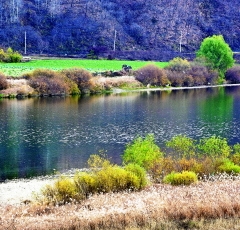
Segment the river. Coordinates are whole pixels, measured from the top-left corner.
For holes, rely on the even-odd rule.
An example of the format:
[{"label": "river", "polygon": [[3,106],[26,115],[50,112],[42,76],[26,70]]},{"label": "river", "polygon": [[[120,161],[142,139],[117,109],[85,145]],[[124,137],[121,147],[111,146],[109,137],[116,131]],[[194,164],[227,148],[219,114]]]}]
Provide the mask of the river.
[{"label": "river", "polygon": [[157,144],[163,149],[166,141],[178,134],[183,134],[196,139],[215,135],[227,138],[230,144],[240,143],[240,86],[227,87],[158,91],[133,92],[118,94],[78,97],[60,97],[17,99],[0,99],[0,180],[49,174],[55,171],[62,171],[74,168],[87,168],[87,160],[90,155],[103,151],[116,163],[121,164],[121,156],[127,143],[131,142],[137,135],[144,136],[149,133],[154,133]]}]

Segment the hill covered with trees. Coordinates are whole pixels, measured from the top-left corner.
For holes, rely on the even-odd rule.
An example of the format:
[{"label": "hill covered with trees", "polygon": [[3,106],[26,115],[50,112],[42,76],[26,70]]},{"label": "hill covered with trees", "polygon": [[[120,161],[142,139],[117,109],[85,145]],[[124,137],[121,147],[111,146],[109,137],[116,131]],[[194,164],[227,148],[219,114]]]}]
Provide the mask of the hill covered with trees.
[{"label": "hill covered with trees", "polygon": [[[163,0],[159,1],[155,0],[77,0],[16,0],[8,1],[0,0],[0,41],[3,48],[11,47],[14,49],[24,53],[25,43],[25,31],[26,35],[27,53],[41,54],[70,55],[78,55],[82,57],[99,55],[111,56],[115,55],[133,58],[142,57],[146,59],[161,59],[161,54],[169,52],[195,52],[199,47],[202,40],[206,37],[215,34],[222,34],[233,51],[239,51],[240,47],[240,10],[240,2],[236,0]],[[114,55],[114,46],[116,51]]]}]

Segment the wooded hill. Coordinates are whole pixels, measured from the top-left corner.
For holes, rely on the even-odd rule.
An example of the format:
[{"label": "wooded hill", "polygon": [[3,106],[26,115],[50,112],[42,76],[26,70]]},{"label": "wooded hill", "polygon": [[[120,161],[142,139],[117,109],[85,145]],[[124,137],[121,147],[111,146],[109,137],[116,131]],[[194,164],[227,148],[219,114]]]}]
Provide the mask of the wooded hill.
[{"label": "wooded hill", "polygon": [[[201,41],[206,37],[215,34],[222,34],[227,42],[234,51],[240,51],[240,0],[234,0],[133,0],[39,0],[0,0],[0,39],[2,47],[10,47],[24,54],[25,35],[25,30],[27,35],[27,53],[65,55],[79,55],[83,57],[90,53],[92,56],[97,55],[113,55],[114,43],[115,42],[116,54],[134,58],[157,59],[158,55],[170,52],[192,52],[199,48]],[[114,39],[116,30],[116,40]]]}]

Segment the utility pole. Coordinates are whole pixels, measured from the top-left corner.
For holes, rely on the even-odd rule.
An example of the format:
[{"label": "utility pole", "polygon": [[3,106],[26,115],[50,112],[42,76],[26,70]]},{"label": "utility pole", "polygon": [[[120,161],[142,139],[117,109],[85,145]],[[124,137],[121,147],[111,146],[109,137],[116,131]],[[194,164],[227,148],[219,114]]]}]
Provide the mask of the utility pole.
[{"label": "utility pole", "polygon": [[113,49],[115,53],[116,45],[116,37],[117,31],[115,29],[114,40],[114,46]]},{"label": "utility pole", "polygon": [[182,32],[181,30],[180,40],[179,47],[180,45],[179,50],[181,54],[182,51]]},{"label": "utility pole", "polygon": [[25,46],[24,53],[26,56],[27,50],[27,34],[25,30]]}]

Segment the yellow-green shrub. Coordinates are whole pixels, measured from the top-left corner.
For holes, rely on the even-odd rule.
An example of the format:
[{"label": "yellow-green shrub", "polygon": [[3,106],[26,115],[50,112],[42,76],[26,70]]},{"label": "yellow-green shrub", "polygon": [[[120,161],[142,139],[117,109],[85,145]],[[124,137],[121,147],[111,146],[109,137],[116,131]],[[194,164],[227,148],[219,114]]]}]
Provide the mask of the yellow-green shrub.
[{"label": "yellow-green shrub", "polygon": [[224,159],[221,164],[222,165],[218,166],[217,170],[220,172],[233,173],[239,173],[240,171],[240,166],[236,165],[231,161],[228,159]]},{"label": "yellow-green shrub", "polygon": [[95,177],[92,173],[80,172],[78,173],[76,173],[74,177],[74,181],[76,188],[77,192],[87,198],[88,196],[97,192],[97,184],[96,175]]},{"label": "yellow-green shrub", "polygon": [[42,194],[43,194],[45,198],[47,203],[58,204],[64,204],[82,199],[82,198],[77,192],[77,190],[74,182],[73,179],[65,177],[61,177],[52,185],[48,185],[43,189]]},{"label": "yellow-green shrub", "polygon": [[160,148],[155,144],[154,135],[152,134],[148,134],[145,138],[139,137],[135,138],[132,143],[127,144],[126,148],[122,157],[125,164],[128,163],[132,163],[137,164],[146,169],[150,166],[152,162],[153,162],[158,158],[163,156],[163,154],[160,150]]},{"label": "yellow-green shrub", "polygon": [[164,177],[163,182],[168,184],[175,185],[189,185],[198,181],[198,179],[196,173],[189,171],[184,171],[180,173],[177,173],[173,172],[169,174]]},{"label": "yellow-green shrub", "polygon": [[105,168],[97,172],[96,173],[97,188],[98,192],[102,193],[109,192],[117,192],[127,190],[139,190],[141,187],[140,180],[137,175],[126,170],[125,169],[118,166],[111,166],[106,168]]},{"label": "yellow-green shrub", "polygon": [[137,176],[139,180],[139,188],[137,189],[140,189],[146,186],[148,183],[145,169],[140,166],[136,164],[129,164],[125,166],[125,170],[128,172]]}]

